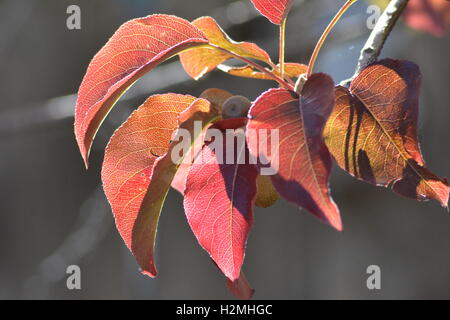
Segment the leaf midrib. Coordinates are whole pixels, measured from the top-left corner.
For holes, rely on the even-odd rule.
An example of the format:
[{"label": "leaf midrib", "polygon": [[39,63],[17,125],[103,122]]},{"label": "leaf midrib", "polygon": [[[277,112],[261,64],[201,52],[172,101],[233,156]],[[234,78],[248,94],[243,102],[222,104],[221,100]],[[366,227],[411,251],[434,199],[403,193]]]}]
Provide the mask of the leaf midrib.
[{"label": "leaf midrib", "polygon": [[432,190],[432,191],[438,199],[440,199],[439,195],[434,189],[427,181],[409,162],[410,158],[406,157],[406,155],[399,147],[395,141],[387,131],[384,127],[381,122],[375,115],[365,102],[355,93],[349,92],[353,95],[360,101],[382,130],[385,136],[387,136],[389,140],[395,147],[406,163],[416,174],[427,186],[428,188]]}]

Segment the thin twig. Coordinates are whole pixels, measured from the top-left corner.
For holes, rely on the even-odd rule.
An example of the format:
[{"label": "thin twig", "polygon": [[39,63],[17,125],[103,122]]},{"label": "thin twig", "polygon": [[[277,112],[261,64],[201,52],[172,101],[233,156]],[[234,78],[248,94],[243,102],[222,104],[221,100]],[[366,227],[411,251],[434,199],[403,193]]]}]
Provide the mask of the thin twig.
[{"label": "thin twig", "polygon": [[354,78],[366,67],[377,60],[386,41],[389,35],[409,1],[410,0],[391,0],[390,2],[380,17],[361,51],[360,55],[354,75],[349,79],[343,81],[340,85],[348,86],[352,80]]},{"label": "thin twig", "polygon": [[256,69],[261,72],[265,74],[270,78],[277,82],[283,87],[287,89],[293,90],[293,86],[276,74],[268,70],[262,66],[255,62],[226,49],[222,48],[212,44],[209,44],[209,46],[215,49],[231,56],[236,59],[240,60]]}]

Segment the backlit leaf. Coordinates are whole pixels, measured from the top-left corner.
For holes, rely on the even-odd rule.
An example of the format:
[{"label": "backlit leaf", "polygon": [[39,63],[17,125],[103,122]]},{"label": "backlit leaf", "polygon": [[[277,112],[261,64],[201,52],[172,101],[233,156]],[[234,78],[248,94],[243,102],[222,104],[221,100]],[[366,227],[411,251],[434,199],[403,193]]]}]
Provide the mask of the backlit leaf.
[{"label": "backlit leaf", "polygon": [[[216,109],[220,111],[222,110],[222,106],[226,100],[233,95],[227,91],[220,89],[214,88],[210,88],[201,93],[200,97],[207,100],[213,104]],[[189,171],[191,163],[185,160],[178,168],[177,172],[172,182],[172,187],[183,195],[185,187],[187,175]],[[201,150],[204,143],[203,138],[203,134],[195,140],[194,145],[195,146],[193,150]],[[194,160],[197,155],[193,155],[192,159]]]},{"label": "backlit leaf", "polygon": [[353,81],[349,89],[338,87],[336,91],[336,106],[327,123],[324,133],[326,144],[339,165],[341,167],[357,178],[373,184],[392,188],[396,192],[410,198],[421,200],[436,199],[442,206],[447,207],[449,192],[449,188],[446,180],[439,178],[425,168],[419,145],[417,132],[418,107],[421,75],[418,66],[411,62],[396,60],[386,59],[373,64],[362,71]]},{"label": "backlit leaf", "polygon": [[178,126],[192,132],[193,120],[202,120],[205,124],[218,114],[217,110],[206,100],[185,95],[171,94],[165,94],[151,97],[129,117],[127,121],[118,129],[112,137],[106,151],[102,172],[102,179],[105,193],[111,205],[115,219],[117,228],[125,242],[136,258],[143,272],[151,277],[156,276],[156,270],[153,257],[155,238],[160,211],[178,165],[172,161],[170,149],[176,144],[169,142]]},{"label": "backlit leaf", "polygon": [[293,0],[251,0],[253,4],[259,12],[263,15],[273,23],[279,25],[281,24],[283,20],[287,15],[293,3]]},{"label": "backlit leaf", "polygon": [[[249,113],[250,119],[246,128],[254,132],[247,131],[247,139],[249,140],[251,134],[261,134],[259,130],[267,130],[267,148],[257,148],[250,140],[248,144],[251,153],[272,161],[270,166],[276,170],[276,174],[271,176],[274,187],[283,198],[307,210],[322,220],[341,230],[342,226],[338,208],[331,198],[328,185],[329,176],[332,164],[331,157],[322,138],[322,132],[326,121],[333,108],[334,102],[334,84],[331,78],[324,74],[313,74],[304,85],[300,98],[294,93],[284,89],[271,89],[260,96],[254,103]],[[272,141],[273,134],[271,130],[277,130],[279,137],[279,143]],[[275,143],[274,154],[269,153]]]},{"label": "backlit leaf", "polygon": [[[245,144],[236,147],[232,164],[227,164],[217,155],[219,150],[226,152],[226,142],[216,149],[210,143],[205,145],[191,167],[187,178],[184,201],[185,212],[192,230],[201,246],[206,250],[226,277],[235,282],[239,278],[244,256],[245,245],[253,220],[253,204],[256,193],[256,180],[258,172],[256,166],[247,162],[239,164],[239,159],[243,160],[248,155]],[[236,128],[246,124],[240,119],[227,119],[212,126],[219,129],[228,128]],[[226,138],[224,133],[224,143]]]},{"label": "backlit leaf", "polygon": [[[247,42],[236,42],[230,39],[227,34],[223,31],[214,19],[210,17],[200,17],[191,23],[205,34],[211,44],[234,53],[240,56],[253,59],[260,60],[266,63],[271,64],[270,56],[262,49],[255,44]],[[194,79],[198,79],[207,73],[213,70],[220,64],[229,59],[234,57],[226,52],[219,51],[211,47],[204,47],[206,48],[193,49],[180,54],[180,60],[186,72]]]},{"label": "backlit leaf", "polygon": [[[274,80],[266,74],[256,70],[252,66],[236,67],[232,67],[224,65],[219,65],[218,69],[231,75],[235,76],[265,80]],[[295,63],[284,63],[285,72],[285,76],[292,78],[296,78],[300,75],[306,73],[307,69],[306,65]],[[274,70],[274,73],[279,76],[280,76],[279,70]]]},{"label": "backlit leaf", "polygon": [[95,55],[88,68],[78,92],[75,115],[75,133],[80,150],[87,167],[89,151],[95,135],[102,122],[114,104],[126,90],[130,86],[145,73],[149,71],[165,60],[189,48],[206,44],[208,41],[203,33],[187,21],[178,17],[166,15],[153,15],[129,21],[122,25],[100,51]]}]

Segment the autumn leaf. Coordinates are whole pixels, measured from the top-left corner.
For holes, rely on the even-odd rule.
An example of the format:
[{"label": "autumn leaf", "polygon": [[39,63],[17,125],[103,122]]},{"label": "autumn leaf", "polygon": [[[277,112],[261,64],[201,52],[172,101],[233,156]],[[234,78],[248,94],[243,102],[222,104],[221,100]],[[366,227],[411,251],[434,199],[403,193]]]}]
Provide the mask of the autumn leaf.
[{"label": "autumn leaf", "polygon": [[[200,17],[191,23],[205,34],[211,44],[215,46],[226,50],[239,56],[259,60],[272,65],[269,55],[262,49],[255,44],[247,42],[235,42],[224,32],[213,18],[209,17]],[[210,45],[209,47],[189,50],[180,54],[180,60],[186,72],[193,78],[197,80],[207,73],[215,69],[220,64],[234,57],[226,52],[220,51]]]},{"label": "autumn leaf", "polygon": [[[224,102],[233,95],[229,92],[225,90],[214,88],[209,88],[202,92],[201,96],[199,97],[207,100],[212,103],[215,108],[221,112]],[[187,176],[192,162],[185,160],[179,166],[175,176],[172,182],[172,187],[176,190],[183,195],[185,187]],[[203,134],[196,139],[194,143],[194,150],[201,150],[204,143],[203,138]],[[198,154],[193,154],[191,159],[195,159]]]},{"label": "autumn leaf", "polygon": [[[271,160],[271,165],[277,173],[271,176],[274,187],[283,198],[307,210],[322,220],[341,231],[342,225],[338,209],[331,198],[328,185],[329,176],[332,164],[331,157],[322,139],[322,131],[326,121],[334,106],[334,84],[332,79],[324,74],[314,74],[306,81],[300,96],[285,89],[272,89],[262,94],[254,103],[249,112],[250,119],[247,125],[247,139],[250,152],[256,156]],[[252,134],[260,134],[264,129],[267,134],[267,148],[260,148],[250,140]],[[273,131],[278,132],[279,142],[273,142]],[[274,154],[268,151],[274,149]]]},{"label": "autumn leaf", "polygon": [[[266,74],[256,70],[251,66],[247,65],[242,67],[233,67],[222,64],[218,66],[218,69],[231,75],[235,76],[265,80],[274,80]],[[307,69],[307,66],[303,64],[293,63],[284,63],[284,75],[291,78],[296,78],[302,74],[306,73]],[[278,76],[280,76],[279,65],[275,70],[271,70]]]},{"label": "autumn leaf", "polygon": [[293,0],[251,0],[256,9],[263,15],[273,23],[279,25],[281,24],[283,20],[287,15],[293,3]]},{"label": "autumn leaf", "polygon": [[172,161],[170,149],[176,144],[169,142],[177,128],[183,128],[193,132],[193,121],[198,120],[207,123],[217,116],[218,112],[207,100],[195,98],[187,95],[165,94],[151,97],[129,117],[127,121],[114,133],[107,147],[102,172],[102,180],[105,193],[111,205],[115,219],[117,228],[125,242],[136,258],[144,274],[154,277],[157,272],[154,264],[153,250],[159,216],[166,195],[179,164]]},{"label": "autumn leaf", "polygon": [[168,15],[152,15],[144,18],[140,18],[129,21],[122,25],[105,45],[95,56],[89,65],[78,92],[75,114],[75,133],[79,148],[87,168],[89,152],[95,135],[105,117],[118,99],[136,80],[165,60],[187,49],[208,43],[207,39],[201,31],[184,19]]},{"label": "autumn leaf", "polygon": [[436,199],[442,206],[447,207],[449,192],[449,188],[446,179],[441,179],[425,168],[419,145],[417,133],[418,106],[421,76],[418,66],[412,62],[388,59],[384,59],[364,69],[352,82],[349,89],[342,87],[336,88],[336,105],[324,131],[325,141],[330,151],[336,160],[340,167],[359,179],[373,184],[392,188],[396,192],[404,196],[419,200]]},{"label": "autumn leaf", "polygon": [[189,224],[199,243],[208,253],[227,278],[234,282],[239,278],[244,256],[245,245],[253,220],[253,204],[256,193],[256,180],[258,172],[256,166],[245,161],[248,153],[246,149],[245,143],[235,146],[232,163],[227,164],[224,157],[220,158],[220,150],[224,156],[227,152],[227,136],[224,132],[225,128],[238,128],[245,124],[246,119],[228,119],[220,121],[211,127],[223,133],[223,143],[215,139],[204,146],[201,152],[192,165],[187,178],[185,191],[184,204],[185,211]]}]

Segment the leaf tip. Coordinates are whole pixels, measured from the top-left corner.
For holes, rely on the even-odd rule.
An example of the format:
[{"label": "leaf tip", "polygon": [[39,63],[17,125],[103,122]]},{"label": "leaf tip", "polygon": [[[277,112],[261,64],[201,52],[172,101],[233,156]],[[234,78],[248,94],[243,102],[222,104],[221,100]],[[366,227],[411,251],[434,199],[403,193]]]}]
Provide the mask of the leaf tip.
[{"label": "leaf tip", "polygon": [[80,135],[76,132],[75,131],[78,148],[80,152],[86,171],[89,167],[89,155],[90,151],[88,147],[85,145],[81,139]]},{"label": "leaf tip", "polygon": [[327,218],[327,222],[334,228],[338,231],[342,232],[343,230],[343,226],[342,221],[340,216],[339,211],[336,212],[338,213],[332,216]]},{"label": "leaf tip", "polygon": [[156,269],[154,269],[151,271],[141,269],[140,271],[142,274],[147,276],[151,278],[155,278],[157,276],[157,272]]}]

